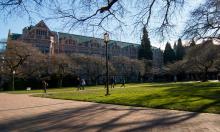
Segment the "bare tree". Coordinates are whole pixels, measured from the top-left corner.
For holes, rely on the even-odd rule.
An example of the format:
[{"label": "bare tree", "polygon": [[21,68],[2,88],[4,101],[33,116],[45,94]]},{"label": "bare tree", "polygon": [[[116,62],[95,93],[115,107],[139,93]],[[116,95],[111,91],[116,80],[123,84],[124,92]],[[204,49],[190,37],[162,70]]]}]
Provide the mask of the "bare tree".
[{"label": "bare tree", "polygon": [[123,20],[126,17],[130,17],[133,25],[137,28],[137,27],[142,28],[143,26],[147,26],[151,24],[154,20],[152,16],[157,15],[160,20],[156,26],[154,25],[157,32],[161,36],[163,36],[169,32],[171,28],[173,28],[175,24],[172,21],[172,19],[176,14],[183,6],[185,0],[163,0],[165,1],[157,0],[137,0],[133,2],[126,0],[89,0],[91,1],[85,0],[74,0],[67,3],[71,6],[65,6],[68,8],[62,8],[65,7],[59,3],[54,4],[56,5],[54,9],[56,16],[53,18],[64,20],[64,25],[70,28],[70,29],[74,27],[78,27],[82,25],[86,26],[88,30],[98,30],[100,29],[105,31],[109,31],[109,27],[116,27],[115,29],[119,29],[123,30],[123,27],[129,24]]},{"label": "bare tree", "polygon": [[184,61],[176,61],[178,62],[171,63],[166,66],[166,68],[165,68],[168,73],[172,75],[176,75],[184,71],[185,70],[184,65],[185,64]]},{"label": "bare tree", "polygon": [[24,62],[19,69],[20,69],[21,73],[20,77],[29,78],[40,78],[41,76],[42,75],[47,74],[48,68],[48,61],[47,56],[37,49],[35,48],[37,47],[30,47],[34,49],[28,58]]},{"label": "bare tree", "polygon": [[12,16],[20,16],[27,15],[30,21],[31,20],[32,20],[34,15],[39,14],[39,12],[44,6],[49,4],[49,1],[53,2],[52,1],[54,0],[1,0],[0,3],[0,17],[2,18],[6,18],[6,19]]},{"label": "bare tree", "polygon": [[177,81],[178,79],[178,77],[177,76],[182,74],[187,71],[188,67],[189,68],[187,64],[187,61],[185,60],[181,60],[179,61],[175,61],[177,62],[167,64],[164,68],[165,72],[170,75],[174,76],[176,78],[173,80]]},{"label": "bare tree", "polygon": [[194,38],[196,37],[197,39],[204,38],[215,38],[220,39],[220,1],[218,0],[208,0],[203,4],[201,5],[191,13],[191,16],[186,25],[185,32],[184,30],[184,35],[189,38]]},{"label": "bare tree", "polygon": [[[97,83],[97,79],[102,76],[105,75],[106,71],[105,66],[105,59],[103,57],[97,56],[93,56],[78,54],[72,54],[71,57],[71,59],[75,62],[78,67],[77,71],[76,69],[76,74],[80,76],[85,77],[89,80],[86,80],[90,83]],[[113,74],[115,70],[112,64],[112,63],[109,62],[109,71],[112,75]]]},{"label": "bare tree", "polygon": [[[128,25],[128,23],[122,19],[129,17],[131,18],[132,23],[135,27],[136,30],[138,26],[140,30],[144,26],[149,26],[153,27],[159,36],[164,36],[168,34],[172,28],[176,25],[173,18],[180,12],[185,3],[190,3],[190,0],[138,0],[134,1],[124,0],[68,0],[64,1],[50,0],[0,0],[0,9],[1,17],[5,18],[9,16],[14,14],[19,15],[21,14],[28,15],[30,19],[36,14],[40,14],[43,10],[53,12],[53,14],[48,16],[44,16],[44,18],[54,19],[63,21],[64,27],[68,27],[70,30],[76,27],[82,27],[87,30],[94,30],[92,31],[100,30],[109,31],[110,27],[114,26],[116,30],[117,29],[124,29],[121,27]],[[206,0],[204,4],[201,4],[198,8],[193,11],[185,29],[184,35],[191,38],[211,37],[219,39],[220,19],[220,4],[219,0]],[[157,20],[157,24],[155,24],[155,20]]]},{"label": "bare tree", "polygon": [[51,58],[52,60],[51,64],[49,68],[51,68],[51,73],[56,75],[58,78],[58,86],[61,87],[62,87],[63,81],[63,77],[68,74],[73,74],[73,73],[77,68],[75,63],[70,57],[65,54],[58,54],[56,55]]},{"label": "bare tree", "polygon": [[207,75],[210,69],[214,67],[213,66],[216,60],[218,59],[219,55],[220,47],[217,45],[213,45],[212,41],[207,41],[202,44],[192,47],[191,48],[186,55],[185,59],[189,69],[191,70],[198,71],[202,73],[203,73],[203,77],[202,81],[207,81]]},{"label": "bare tree", "polygon": [[115,69],[115,73],[117,76],[121,76],[138,77],[139,75],[143,76],[145,73],[145,63],[143,61],[134,59],[131,59],[127,57],[113,57],[111,60],[112,63]]},{"label": "bare tree", "polygon": [[[35,65],[36,64],[36,60],[38,59],[40,52],[39,50],[31,46],[33,45],[29,44],[26,44],[22,42],[16,41],[18,42],[9,41],[7,45],[6,51],[4,52],[3,57],[3,73],[5,76],[9,76],[12,79],[16,76],[24,77],[31,74],[32,73],[32,74],[37,71],[34,67],[32,67],[30,68],[29,66],[35,61]],[[35,67],[36,68],[39,70],[40,67]],[[35,58],[33,60],[33,57],[37,57]],[[28,66],[29,68],[27,68]],[[31,73],[29,73],[30,71]],[[12,90],[14,90],[13,88]],[[28,63],[29,62],[31,63]]]},{"label": "bare tree", "polygon": [[[122,19],[129,17],[135,26],[135,30],[138,26],[140,29],[144,26],[148,26],[153,22],[155,27],[156,31],[159,31],[159,35],[163,36],[168,33],[171,28],[175,25],[172,19],[176,14],[183,7],[185,0],[138,0],[134,1],[126,0],[67,0],[63,1],[51,0],[2,0],[0,3],[1,14],[5,16],[5,18],[9,14],[27,14],[31,18],[35,14],[40,14],[39,9],[41,13],[44,9],[51,10],[55,13],[45,18],[59,19],[63,22],[64,26],[70,29],[81,26],[85,27],[86,29],[95,31],[100,29],[105,31],[109,31],[109,27],[113,26],[117,29],[124,29],[121,27],[128,25],[128,23]],[[156,26],[154,20],[156,15],[158,20]]]}]

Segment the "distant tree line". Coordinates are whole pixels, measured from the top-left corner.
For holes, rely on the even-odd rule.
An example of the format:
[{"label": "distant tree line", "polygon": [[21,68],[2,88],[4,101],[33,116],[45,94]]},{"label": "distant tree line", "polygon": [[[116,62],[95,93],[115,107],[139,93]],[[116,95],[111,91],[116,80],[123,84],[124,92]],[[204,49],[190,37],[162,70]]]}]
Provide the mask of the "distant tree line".
[{"label": "distant tree line", "polygon": [[[42,80],[47,80],[52,88],[53,87],[74,86],[75,80],[78,76],[85,78],[88,84],[100,84],[105,82],[105,58],[101,56],[78,54],[56,54],[52,56],[44,54],[30,44],[17,41],[17,42],[8,43],[5,52],[1,53],[0,66],[1,80],[0,86],[8,90],[15,90],[11,88],[12,82],[12,78],[15,78],[16,89],[31,86],[40,89]],[[173,49],[169,42],[167,42],[163,54],[164,66],[159,73],[162,77],[171,81],[192,80],[196,80],[207,81],[210,73],[212,73],[216,77],[220,69],[219,65],[220,63],[220,46],[214,44],[212,39],[204,39],[202,43],[197,45],[193,38],[188,46],[183,46],[181,39],[178,39],[177,43],[174,43]],[[152,48],[146,27],[143,27],[143,35],[138,54],[138,60],[125,57],[114,56],[110,58],[109,65],[110,77],[122,77],[131,82],[137,81],[141,81],[147,78],[154,77],[152,62],[153,57]]]},{"label": "distant tree line", "polygon": [[182,60],[185,54],[185,48],[182,43],[182,40],[179,38],[176,45],[176,41],[174,44],[173,48],[172,48],[170,43],[168,41],[166,44],[163,56],[164,60],[164,64],[166,65],[166,64],[175,62],[176,61]]},{"label": "distant tree line", "polygon": [[207,81],[209,76],[209,74],[211,79],[217,79],[219,71],[219,67],[220,57],[219,59],[220,53],[220,46],[214,44],[212,39],[202,40],[204,41],[200,44],[196,45],[194,40],[191,41],[190,45],[183,48],[184,50],[182,58],[179,58],[179,60],[175,59],[177,60],[167,63],[164,67],[166,73],[177,77],[177,81],[180,80],[190,80]]},{"label": "distant tree line", "polygon": [[[162,80],[169,81],[194,80],[207,81],[210,73],[210,75],[213,79],[217,79],[219,70],[220,70],[219,66],[220,62],[220,46],[218,45],[214,45],[214,44],[213,40],[217,41],[216,40],[211,38],[207,39],[202,39],[202,41],[200,44],[196,44],[195,40],[193,39],[190,41],[188,45],[183,46],[182,40],[180,38],[174,43],[173,48],[169,42],[166,43],[165,48],[163,52],[163,58],[164,66],[158,74],[162,76]],[[145,71],[146,71],[144,75],[149,77],[150,76],[154,77],[153,69],[152,64],[153,55],[152,54],[152,48],[146,27],[144,27],[143,30],[143,34],[140,47],[138,56],[139,60],[144,60],[145,66]]]},{"label": "distant tree line", "polygon": [[[5,83],[1,86],[8,90],[15,90],[11,87],[13,75],[15,78],[15,85],[17,89],[31,86],[37,88],[41,88],[41,81],[46,79],[49,83],[49,87],[53,87],[74,86],[75,81],[76,77],[82,77],[87,80],[87,84],[94,84],[103,83],[103,79],[105,75],[106,71],[105,66],[105,58],[100,56],[91,55],[75,54],[56,54],[53,56],[49,56],[48,54],[44,54],[30,44],[28,44],[21,42],[12,42],[7,44],[7,47],[5,51],[2,55],[0,62],[0,67],[1,79]],[[143,61],[132,59],[126,57],[112,56],[109,62],[110,77],[115,77],[119,76],[127,79],[125,81],[138,81],[141,75],[145,74],[145,66]]]}]

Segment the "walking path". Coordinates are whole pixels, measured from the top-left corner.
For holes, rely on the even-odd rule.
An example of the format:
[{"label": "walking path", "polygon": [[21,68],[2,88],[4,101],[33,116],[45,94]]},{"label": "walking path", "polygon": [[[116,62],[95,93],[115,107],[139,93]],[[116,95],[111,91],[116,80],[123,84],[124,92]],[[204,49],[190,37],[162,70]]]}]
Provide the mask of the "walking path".
[{"label": "walking path", "polygon": [[12,94],[0,93],[0,132],[17,131],[28,131],[65,131],[70,132],[74,131],[81,132],[85,131],[90,132],[97,131],[95,132],[109,131],[113,132],[122,131],[129,131],[170,132],[214,132],[220,132],[220,115],[216,114],[199,113],[178,111],[172,110],[152,109],[136,107],[125,106],[105,104],[101,104],[89,102],[85,102],[64,100],[53,99],[34,97],[28,95],[20,94]]}]

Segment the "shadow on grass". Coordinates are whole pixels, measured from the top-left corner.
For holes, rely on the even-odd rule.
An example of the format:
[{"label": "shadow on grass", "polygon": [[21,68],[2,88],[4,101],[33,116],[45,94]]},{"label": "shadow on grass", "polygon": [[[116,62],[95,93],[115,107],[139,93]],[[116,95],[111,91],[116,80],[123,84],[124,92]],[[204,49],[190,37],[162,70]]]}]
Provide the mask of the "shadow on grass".
[{"label": "shadow on grass", "polygon": [[157,83],[152,85],[153,87],[157,87],[161,88],[166,87],[183,87],[188,88],[186,87],[197,88],[208,88],[206,87],[210,88],[214,87],[218,88],[219,87],[220,89],[220,82],[188,82],[190,83],[184,82],[179,82],[175,83],[163,83],[159,84]]},{"label": "shadow on grass", "polygon": [[117,97],[110,99],[106,101],[99,101],[102,103],[108,103],[126,105],[137,106],[154,108],[165,109],[171,109],[188,111],[199,112],[217,113],[220,114],[220,83],[201,83],[197,82],[199,83],[180,83],[174,84],[176,83],[168,84],[160,84],[158,85],[156,84],[150,87],[152,89],[156,88],[158,89],[162,88],[161,89],[158,93],[152,93],[147,95],[141,94],[143,95],[135,95],[130,98],[121,96],[122,97]]},{"label": "shadow on grass", "polygon": [[[186,85],[186,84],[173,87],[169,89],[166,89],[165,91],[169,96],[174,97],[180,97],[184,99],[182,100],[187,100],[187,98],[197,99],[195,101],[199,101],[199,104],[196,105],[198,105],[195,109],[191,109],[191,111],[202,112],[209,112],[220,113],[220,83],[203,83],[205,84],[199,83],[201,84],[193,85]],[[193,104],[193,103],[189,101],[193,101],[195,100],[189,100],[188,105]],[[178,103],[178,100],[177,101]]]},{"label": "shadow on grass", "polygon": [[[199,113],[188,112],[172,113],[159,113],[161,116],[157,116],[159,111],[155,111],[138,108],[130,107],[132,108],[104,105],[96,104],[92,104],[88,106],[57,110],[58,111],[53,111],[39,115],[24,118],[10,121],[6,120],[0,123],[0,131],[14,131],[12,130],[20,131],[57,131],[61,130],[72,131],[94,131],[94,130],[99,132],[109,130],[113,131],[116,130],[125,129],[122,131],[146,131],[154,128],[161,127],[168,127],[182,122],[190,119],[196,117]],[[135,117],[137,112],[142,112],[143,116],[140,117],[140,119],[133,120],[132,117]],[[155,115],[155,118],[149,118],[148,115]],[[147,116],[144,113],[144,112],[148,113]]]},{"label": "shadow on grass", "polygon": [[[170,98],[174,100],[167,100],[166,102],[159,105],[154,106],[154,108],[165,108],[172,109],[173,105],[174,109],[191,111],[199,112],[203,112],[220,113],[220,83],[203,83],[197,82],[199,83],[184,83],[167,85],[165,84],[161,87],[162,86],[160,85],[156,85],[152,87],[160,87],[160,88],[167,87],[169,86],[169,88],[162,91],[168,96],[160,96],[156,95],[150,96],[141,97],[136,100],[146,100],[163,99]],[[175,106],[179,106],[177,107],[175,109]]]}]

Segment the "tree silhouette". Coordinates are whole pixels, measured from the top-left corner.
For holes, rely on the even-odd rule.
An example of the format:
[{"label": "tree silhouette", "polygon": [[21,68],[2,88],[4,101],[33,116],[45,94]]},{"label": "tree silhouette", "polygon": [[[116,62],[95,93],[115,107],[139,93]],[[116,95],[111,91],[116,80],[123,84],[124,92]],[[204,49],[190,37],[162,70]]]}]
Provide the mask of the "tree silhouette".
[{"label": "tree silhouette", "polygon": [[141,46],[140,46],[138,55],[139,59],[153,60],[152,59],[152,53],[153,55],[152,51],[149,36],[148,38],[148,33],[146,27],[144,27],[143,30],[143,36],[141,42]]}]

